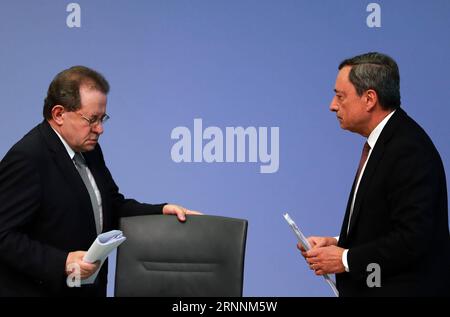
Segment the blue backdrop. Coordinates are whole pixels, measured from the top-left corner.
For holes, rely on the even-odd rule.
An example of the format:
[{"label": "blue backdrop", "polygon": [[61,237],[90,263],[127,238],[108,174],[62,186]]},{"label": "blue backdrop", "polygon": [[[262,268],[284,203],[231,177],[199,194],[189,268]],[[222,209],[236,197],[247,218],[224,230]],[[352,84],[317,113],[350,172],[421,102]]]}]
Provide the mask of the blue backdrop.
[{"label": "blue backdrop", "polygon": [[[338,63],[343,59],[357,54],[375,50],[387,53],[397,60],[401,73],[402,107],[428,131],[441,154],[447,173],[450,169],[449,111],[450,2],[446,0],[420,1],[246,0],[148,0],[96,0],[71,2],[62,0],[2,1],[0,5],[0,158],[23,135],[42,120],[42,106],[49,83],[56,73],[72,65],[86,65],[102,72],[111,84],[107,113],[111,116],[101,140],[107,163],[123,194],[147,202],[175,202],[206,213],[249,219],[249,225],[244,284],[244,296],[331,296],[332,292],[324,282],[309,270],[296,248],[296,240],[282,216],[287,210],[307,234],[338,235],[352,181],[359,159],[363,138],[340,129],[335,116],[329,110]],[[214,127],[226,137],[226,127],[254,127],[259,141],[262,135],[259,127],[279,127],[279,169],[272,173],[261,173],[260,167],[267,165],[259,154],[253,163],[248,152],[244,162],[190,162],[176,163],[170,153],[176,141],[170,137],[176,127],[187,127],[194,138],[194,119],[202,119],[203,129]],[[261,150],[261,144],[254,143],[247,151]],[[378,4],[376,11],[366,9],[371,2]]]}]

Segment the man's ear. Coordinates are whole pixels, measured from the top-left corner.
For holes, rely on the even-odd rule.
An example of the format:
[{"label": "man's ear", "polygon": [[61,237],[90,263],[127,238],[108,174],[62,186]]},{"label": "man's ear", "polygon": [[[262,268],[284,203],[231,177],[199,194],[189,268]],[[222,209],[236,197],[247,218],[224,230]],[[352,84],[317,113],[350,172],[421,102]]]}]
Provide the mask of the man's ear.
[{"label": "man's ear", "polygon": [[51,112],[53,121],[58,125],[60,126],[63,124],[64,120],[63,115],[65,112],[65,110],[63,106],[59,105],[55,105],[52,109]]},{"label": "man's ear", "polygon": [[376,91],[372,89],[368,89],[364,94],[364,99],[366,106],[366,110],[369,112],[373,111],[378,103],[378,96]]}]

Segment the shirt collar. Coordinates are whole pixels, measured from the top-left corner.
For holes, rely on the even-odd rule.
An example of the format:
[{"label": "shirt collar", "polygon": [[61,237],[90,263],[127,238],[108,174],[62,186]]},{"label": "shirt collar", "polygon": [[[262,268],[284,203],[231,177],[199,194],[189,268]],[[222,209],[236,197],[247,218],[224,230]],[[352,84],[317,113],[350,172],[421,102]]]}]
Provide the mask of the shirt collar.
[{"label": "shirt collar", "polygon": [[70,158],[73,160],[73,159],[75,155],[75,151],[71,148],[60,134],[52,127],[53,130],[57,135],[63,144]]},{"label": "shirt collar", "polygon": [[370,134],[367,140],[368,143],[371,149],[373,149],[383,129],[389,120],[395,112],[395,110],[394,110],[385,117],[375,128]]}]

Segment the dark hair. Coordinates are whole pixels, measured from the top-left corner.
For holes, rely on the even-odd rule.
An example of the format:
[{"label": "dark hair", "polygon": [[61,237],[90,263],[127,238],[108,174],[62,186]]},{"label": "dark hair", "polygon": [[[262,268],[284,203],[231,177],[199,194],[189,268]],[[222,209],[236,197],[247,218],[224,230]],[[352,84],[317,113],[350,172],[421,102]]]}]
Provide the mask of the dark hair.
[{"label": "dark hair", "polygon": [[346,66],[351,66],[351,70],[349,74],[349,80],[354,86],[359,96],[369,89],[375,90],[378,96],[379,102],[383,109],[395,109],[399,108],[401,103],[400,90],[400,79],[399,70],[396,62],[390,56],[376,52],[371,52],[360,55],[342,61],[339,66],[339,70]]},{"label": "dark hair", "polygon": [[81,107],[80,92],[80,86],[84,85],[97,90],[105,94],[109,93],[109,84],[105,78],[99,73],[85,66],[74,66],[57,74],[50,84],[44,103],[43,112],[44,119],[51,119],[52,117],[51,111],[55,105],[62,105],[68,111],[73,111],[77,110]]}]

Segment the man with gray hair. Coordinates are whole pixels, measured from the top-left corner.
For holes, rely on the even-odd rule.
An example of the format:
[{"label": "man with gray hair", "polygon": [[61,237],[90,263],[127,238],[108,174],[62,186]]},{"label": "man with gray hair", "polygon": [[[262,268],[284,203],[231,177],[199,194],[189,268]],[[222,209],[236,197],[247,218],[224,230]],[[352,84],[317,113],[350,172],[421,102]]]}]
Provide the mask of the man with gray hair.
[{"label": "man with gray hair", "polygon": [[400,106],[400,79],[398,66],[390,56],[374,52],[361,55],[345,60],[340,64],[335,86],[335,94],[329,109],[335,112],[341,128],[362,135],[366,140],[351,191],[339,237],[308,237],[313,249],[307,252],[298,245],[312,270],[318,275],[336,273],[337,286],[341,296],[424,296],[449,295],[450,286],[450,244],[446,179],[443,165],[438,152],[426,133]]}]

